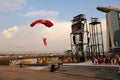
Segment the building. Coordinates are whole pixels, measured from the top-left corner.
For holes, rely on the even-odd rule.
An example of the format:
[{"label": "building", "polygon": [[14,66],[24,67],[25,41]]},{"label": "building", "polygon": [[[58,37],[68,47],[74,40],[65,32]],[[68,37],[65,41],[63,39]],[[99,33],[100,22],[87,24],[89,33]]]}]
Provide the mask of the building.
[{"label": "building", "polygon": [[97,19],[99,18],[91,18],[91,22],[89,24],[89,36],[90,34],[89,43],[89,49],[90,55],[91,57],[95,56],[98,57],[103,56],[104,58],[104,51],[103,38],[102,27],[101,22]]},{"label": "building", "polygon": [[87,21],[84,14],[80,14],[74,17],[73,18],[71,27],[72,31],[70,35],[71,37],[71,45],[72,51],[74,56],[77,56],[75,58],[77,62],[81,62],[85,61],[84,56],[85,58],[85,50],[88,44],[87,41],[84,40],[87,40],[88,34],[87,28],[88,29],[87,25]]},{"label": "building", "polygon": [[[110,50],[118,50],[120,51],[120,36],[119,38],[120,32],[120,9],[110,6],[108,7],[97,7],[98,10],[106,13],[106,17],[107,27],[107,48],[108,52]],[[118,51],[114,51],[116,52]]]}]

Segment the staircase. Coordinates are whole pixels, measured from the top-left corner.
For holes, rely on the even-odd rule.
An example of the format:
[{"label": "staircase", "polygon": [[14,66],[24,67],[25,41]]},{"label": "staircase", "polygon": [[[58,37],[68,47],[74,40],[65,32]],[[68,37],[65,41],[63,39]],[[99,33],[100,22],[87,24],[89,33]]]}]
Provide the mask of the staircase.
[{"label": "staircase", "polygon": [[90,66],[86,65],[88,66],[84,65],[62,65],[60,68],[55,71],[55,72],[60,73],[68,74],[73,75],[78,75],[88,77],[92,77],[101,79],[114,80],[120,80],[120,73],[118,73],[118,67],[116,66]]}]

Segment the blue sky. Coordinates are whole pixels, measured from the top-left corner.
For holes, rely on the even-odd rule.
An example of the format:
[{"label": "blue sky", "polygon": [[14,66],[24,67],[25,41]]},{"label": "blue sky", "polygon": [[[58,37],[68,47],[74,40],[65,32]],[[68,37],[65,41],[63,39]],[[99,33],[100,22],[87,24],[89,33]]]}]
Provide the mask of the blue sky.
[{"label": "blue sky", "polygon": [[[3,28],[6,27],[10,27],[10,26],[27,24],[28,23],[34,19],[39,18],[47,18],[48,16],[44,17],[46,16],[34,17],[35,16],[28,17],[22,16],[31,11],[42,11],[40,10],[49,11],[55,11],[59,13],[59,15],[57,17],[58,20],[65,20],[70,21],[73,17],[74,16],[75,16],[81,13],[85,14],[88,19],[90,19],[90,17],[94,17],[105,18],[105,15],[101,12],[97,10],[96,9],[97,6],[109,6],[111,5],[119,8],[120,6],[120,1],[118,0],[89,0],[90,1],[86,0],[75,0],[77,1],[69,0],[64,0],[66,1],[60,0],[34,0],[36,1],[32,0],[21,0],[21,4],[17,3],[18,2],[20,1],[18,0],[19,1],[12,0],[0,0],[1,4],[5,4],[4,3],[7,5],[8,4],[10,5],[7,8],[9,9],[4,9],[3,7],[2,12],[0,9],[1,14],[0,16],[2,20],[1,21],[0,23]],[[16,5],[10,8],[9,7],[11,5]],[[7,24],[4,23],[8,22],[7,23]],[[13,2],[15,1],[15,3]],[[8,2],[10,3],[7,3]]]},{"label": "blue sky", "polygon": [[[105,19],[105,13],[103,13],[97,10],[96,7],[99,6],[113,6],[119,8],[120,8],[120,0],[0,0],[0,39],[1,37],[0,46],[1,47],[0,51],[3,50],[18,50],[22,51],[23,50],[42,51],[51,50],[56,51],[54,50],[60,51],[58,50],[63,51],[67,49],[70,49],[70,46],[69,35],[71,31],[71,21],[73,18],[75,16],[79,14],[85,14],[87,19],[90,20],[91,17],[97,17],[102,20],[103,19]],[[30,23],[35,20],[40,18],[47,19],[49,19],[53,21],[55,25],[50,29],[45,28],[43,25],[38,25],[31,29],[29,26]],[[43,46],[41,39],[45,35],[48,39],[49,44],[47,47]],[[59,46],[56,48],[56,45],[60,45],[61,46]],[[42,27],[41,29],[39,26],[43,26]],[[40,43],[38,42],[39,40],[40,42]],[[57,44],[55,45],[52,44]],[[34,47],[29,47],[32,46]],[[39,34],[39,38],[38,36]]]}]

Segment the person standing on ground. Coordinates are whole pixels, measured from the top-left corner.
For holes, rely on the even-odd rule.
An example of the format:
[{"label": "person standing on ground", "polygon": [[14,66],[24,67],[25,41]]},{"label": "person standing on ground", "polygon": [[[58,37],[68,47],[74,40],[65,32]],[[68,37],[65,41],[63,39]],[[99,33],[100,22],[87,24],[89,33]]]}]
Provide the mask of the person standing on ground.
[{"label": "person standing on ground", "polygon": [[91,59],[91,60],[94,65],[95,59],[94,55]]},{"label": "person standing on ground", "polygon": [[119,55],[118,62],[119,70],[118,70],[120,74],[120,57]]}]

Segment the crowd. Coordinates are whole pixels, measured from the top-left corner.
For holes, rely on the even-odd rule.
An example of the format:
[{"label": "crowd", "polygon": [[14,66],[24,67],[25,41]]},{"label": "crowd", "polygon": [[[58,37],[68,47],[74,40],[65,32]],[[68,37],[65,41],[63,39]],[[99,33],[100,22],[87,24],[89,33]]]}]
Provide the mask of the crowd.
[{"label": "crowd", "polygon": [[103,56],[97,57],[92,57],[92,63],[95,64],[108,64],[119,65],[119,72],[120,70],[120,56],[116,55],[113,57],[108,56],[102,57]]}]

